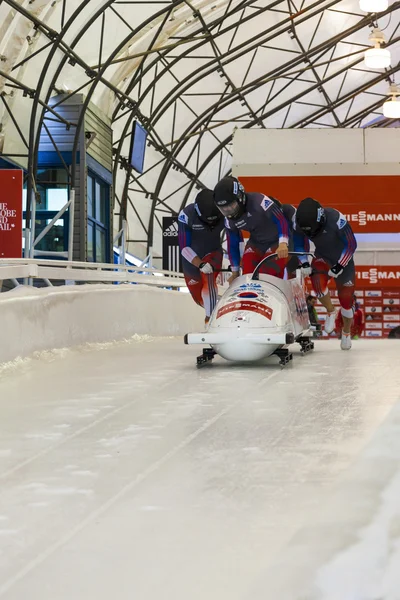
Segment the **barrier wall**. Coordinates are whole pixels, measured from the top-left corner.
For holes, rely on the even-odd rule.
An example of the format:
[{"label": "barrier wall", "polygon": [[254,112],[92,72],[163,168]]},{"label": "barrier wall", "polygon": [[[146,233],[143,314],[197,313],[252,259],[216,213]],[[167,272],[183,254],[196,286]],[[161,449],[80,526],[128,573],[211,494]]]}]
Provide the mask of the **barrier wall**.
[{"label": "barrier wall", "polygon": [[0,296],[0,363],[12,360],[18,357],[27,357],[34,352],[76,346],[86,343],[108,342],[127,339],[136,334],[146,334],[154,336],[182,336],[189,331],[200,330],[204,327],[204,311],[194,303],[189,294],[153,288],[143,285],[122,285],[118,286],[96,285],[86,285],[39,289],[21,287]]}]

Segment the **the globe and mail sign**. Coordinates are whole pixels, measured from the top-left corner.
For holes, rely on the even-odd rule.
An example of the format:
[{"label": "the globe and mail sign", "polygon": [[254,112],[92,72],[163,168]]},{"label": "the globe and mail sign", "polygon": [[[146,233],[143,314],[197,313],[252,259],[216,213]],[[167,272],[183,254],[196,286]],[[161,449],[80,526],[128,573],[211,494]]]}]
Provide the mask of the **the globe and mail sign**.
[{"label": "the globe and mail sign", "polygon": [[178,272],[182,272],[182,260],[179,248],[178,237],[178,217],[163,217],[163,269]]},{"label": "the globe and mail sign", "polygon": [[22,204],[23,182],[23,174],[22,170],[14,169],[16,170],[0,170],[0,258],[22,258]]}]

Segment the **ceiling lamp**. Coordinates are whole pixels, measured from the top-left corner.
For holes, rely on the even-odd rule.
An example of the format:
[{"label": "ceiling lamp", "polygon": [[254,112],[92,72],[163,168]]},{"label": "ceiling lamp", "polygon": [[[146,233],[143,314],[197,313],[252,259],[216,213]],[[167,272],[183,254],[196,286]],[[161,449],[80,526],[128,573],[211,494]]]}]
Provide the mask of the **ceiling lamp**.
[{"label": "ceiling lamp", "polygon": [[365,12],[372,13],[378,13],[387,10],[388,6],[388,0],[360,0],[360,9]]},{"label": "ceiling lamp", "polygon": [[391,55],[389,49],[381,48],[381,44],[385,44],[385,38],[383,33],[379,28],[375,28],[371,33],[369,37],[370,43],[374,44],[374,47],[366,51],[364,56],[364,60],[365,64],[368,68],[375,69],[385,68],[390,66],[391,62]]},{"label": "ceiling lamp", "polygon": [[400,88],[395,85],[391,85],[390,90],[391,98],[383,104],[383,115],[387,118],[400,119],[400,99],[396,98],[400,95]]}]

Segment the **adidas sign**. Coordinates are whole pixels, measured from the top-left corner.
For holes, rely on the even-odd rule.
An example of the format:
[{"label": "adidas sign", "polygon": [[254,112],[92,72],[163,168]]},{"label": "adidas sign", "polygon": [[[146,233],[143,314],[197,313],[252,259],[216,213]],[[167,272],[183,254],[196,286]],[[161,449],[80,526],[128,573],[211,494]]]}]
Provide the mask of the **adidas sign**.
[{"label": "adidas sign", "polygon": [[167,229],[167,230],[163,232],[163,236],[173,237],[174,236],[178,236],[178,226],[176,222],[173,222]]}]

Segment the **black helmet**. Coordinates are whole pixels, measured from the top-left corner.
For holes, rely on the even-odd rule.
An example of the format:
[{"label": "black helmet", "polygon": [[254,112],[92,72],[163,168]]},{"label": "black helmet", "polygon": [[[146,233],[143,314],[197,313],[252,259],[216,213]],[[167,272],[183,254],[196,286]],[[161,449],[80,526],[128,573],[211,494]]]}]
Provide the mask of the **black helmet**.
[{"label": "black helmet", "polygon": [[221,215],[214,203],[213,192],[208,189],[202,189],[197,195],[195,202],[195,210],[199,217],[201,221],[202,221],[211,227],[215,226],[221,219]]},{"label": "black helmet", "polygon": [[302,200],[299,205],[296,212],[296,223],[298,227],[307,237],[312,239],[318,235],[325,225],[326,221],[325,209],[315,200],[309,197]]},{"label": "black helmet", "polygon": [[246,204],[246,197],[244,188],[237,178],[230,176],[222,178],[215,187],[214,192],[214,200],[220,212],[226,217],[230,219],[237,219],[244,213]]}]

